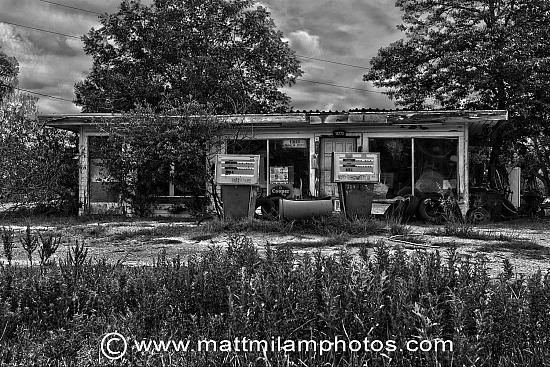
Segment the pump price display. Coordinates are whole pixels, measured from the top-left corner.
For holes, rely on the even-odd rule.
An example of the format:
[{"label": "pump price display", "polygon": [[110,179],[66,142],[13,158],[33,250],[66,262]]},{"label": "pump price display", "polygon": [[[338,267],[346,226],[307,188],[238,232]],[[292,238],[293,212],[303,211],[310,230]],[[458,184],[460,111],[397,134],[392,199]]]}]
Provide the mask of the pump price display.
[{"label": "pump price display", "polygon": [[222,185],[257,185],[259,182],[259,166],[260,156],[258,155],[220,154],[216,156],[216,183]]},{"label": "pump price display", "polygon": [[333,175],[333,182],[369,183],[380,182],[380,167],[379,163],[380,159],[379,153],[366,153],[360,152],[356,153],[347,152],[343,153],[333,153],[332,169]]}]

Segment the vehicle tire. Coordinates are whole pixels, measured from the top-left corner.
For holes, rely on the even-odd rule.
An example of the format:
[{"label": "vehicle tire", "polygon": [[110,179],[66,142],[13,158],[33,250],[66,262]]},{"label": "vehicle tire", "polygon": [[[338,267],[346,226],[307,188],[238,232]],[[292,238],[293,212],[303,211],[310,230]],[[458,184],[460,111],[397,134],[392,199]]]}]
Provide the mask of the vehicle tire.
[{"label": "vehicle tire", "polygon": [[275,204],[273,200],[263,197],[261,197],[257,199],[256,198],[255,211],[254,217],[257,219],[270,220],[275,220],[278,216],[278,211]]},{"label": "vehicle tire", "polygon": [[491,215],[489,211],[482,207],[477,207],[469,209],[466,215],[468,223],[475,224],[485,224],[491,221]]},{"label": "vehicle tire", "polygon": [[505,198],[502,199],[502,203],[501,216],[505,219],[511,219],[517,216],[518,211],[516,207],[514,206],[512,202]]},{"label": "vehicle tire", "polygon": [[430,223],[439,224],[443,223],[444,219],[444,212],[443,208],[441,204],[441,195],[428,195],[421,199],[418,210],[418,216],[423,220]]}]

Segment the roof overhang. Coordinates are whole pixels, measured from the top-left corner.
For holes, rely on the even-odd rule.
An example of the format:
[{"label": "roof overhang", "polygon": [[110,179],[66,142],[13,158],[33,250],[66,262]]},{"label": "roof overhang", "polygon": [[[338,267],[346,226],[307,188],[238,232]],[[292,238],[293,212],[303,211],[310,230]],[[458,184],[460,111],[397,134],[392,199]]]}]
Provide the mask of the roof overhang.
[{"label": "roof overhang", "polygon": [[[278,127],[331,125],[340,127],[349,126],[361,127],[372,126],[420,127],[438,125],[458,125],[467,126],[469,131],[469,137],[472,143],[490,141],[495,132],[508,120],[508,112],[504,110],[449,110],[427,111],[407,111],[393,110],[391,111],[328,113],[321,112],[315,113],[258,114],[234,115],[218,115],[213,118],[224,119],[229,122],[246,126],[263,127]],[[105,124],[110,119],[122,118],[123,114],[99,113],[83,113],[79,114],[60,114],[38,115],[39,120],[46,126],[78,132],[82,127]]]}]

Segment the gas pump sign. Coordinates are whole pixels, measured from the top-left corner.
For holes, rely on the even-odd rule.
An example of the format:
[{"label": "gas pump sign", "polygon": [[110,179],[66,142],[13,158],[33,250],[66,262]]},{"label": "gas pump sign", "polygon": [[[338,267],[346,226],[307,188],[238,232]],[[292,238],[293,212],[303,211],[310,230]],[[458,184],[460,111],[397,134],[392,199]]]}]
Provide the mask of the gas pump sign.
[{"label": "gas pump sign", "polygon": [[333,153],[332,168],[332,174],[333,182],[360,183],[371,183],[380,182],[380,157],[378,152],[345,152],[341,153]]},{"label": "gas pump sign", "polygon": [[216,159],[216,165],[215,169],[216,173],[216,183],[220,185],[259,185],[259,168],[260,156],[258,155],[217,154]]}]

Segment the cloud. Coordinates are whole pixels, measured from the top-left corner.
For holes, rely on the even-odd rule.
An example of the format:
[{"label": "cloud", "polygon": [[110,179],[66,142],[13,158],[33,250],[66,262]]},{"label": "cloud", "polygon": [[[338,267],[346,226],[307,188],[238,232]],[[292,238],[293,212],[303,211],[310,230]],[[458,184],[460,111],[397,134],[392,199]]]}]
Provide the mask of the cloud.
[{"label": "cloud", "polygon": [[310,34],[307,30],[296,30],[298,31],[291,32],[288,36],[290,46],[294,50],[299,54],[303,53],[304,54],[313,56],[317,56],[321,54],[320,41],[320,36]]},{"label": "cloud", "polygon": [[71,57],[76,56],[79,52],[83,52],[82,47],[76,48],[72,48],[67,42],[67,38],[62,36],[52,37],[46,34],[46,36],[34,33],[29,35],[27,39],[32,45],[35,51],[39,55],[50,54],[62,56]]},{"label": "cloud", "polygon": [[[291,0],[261,0],[268,5],[276,24],[290,40],[292,34],[295,38],[290,41],[291,47],[300,55],[368,68],[370,59],[375,56],[378,50],[402,37],[395,26],[400,23],[400,14],[393,1],[381,0],[350,0],[334,1],[302,0],[298,2]],[[384,95],[373,93],[299,81],[297,85],[283,90],[292,98],[291,104],[298,109],[314,110],[330,107],[334,110],[368,107],[379,108],[391,108],[395,105]],[[303,79],[363,89],[374,89],[370,84],[362,81],[362,75],[368,70],[302,58]]]},{"label": "cloud", "polygon": [[[379,48],[385,46],[401,37],[394,26],[400,23],[400,15],[392,0],[349,0],[333,1],[311,0],[262,0],[257,4],[266,7],[270,12],[277,28],[282,31],[291,48],[299,55],[366,67]],[[0,44],[4,53],[17,58],[20,64],[20,87],[71,100],[74,98],[73,85],[87,76],[92,64],[91,58],[83,52],[81,40],[0,23]],[[19,24],[79,37],[93,28],[100,28],[98,15],[43,2],[38,0],[0,0],[0,12],[3,21]],[[394,105],[383,95],[300,81],[294,87],[282,89],[292,98],[291,104],[296,108],[311,110],[330,108],[339,110],[360,107],[371,107],[388,108]],[[372,89],[371,85],[362,81],[362,76],[366,70],[309,59],[301,58],[303,78],[319,82],[342,85],[363,89]],[[121,0],[64,0],[59,3],[100,13],[114,13],[117,9]],[[80,109],[70,103],[41,97],[38,103],[43,112],[74,112]],[[144,4],[149,5],[153,0],[144,0]]]}]

